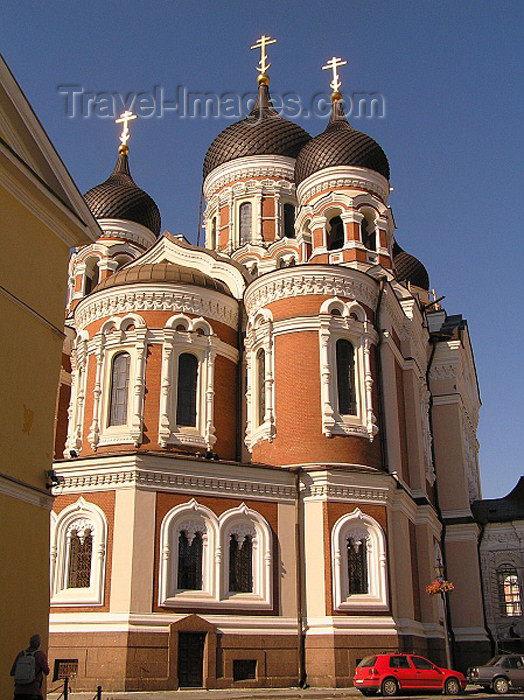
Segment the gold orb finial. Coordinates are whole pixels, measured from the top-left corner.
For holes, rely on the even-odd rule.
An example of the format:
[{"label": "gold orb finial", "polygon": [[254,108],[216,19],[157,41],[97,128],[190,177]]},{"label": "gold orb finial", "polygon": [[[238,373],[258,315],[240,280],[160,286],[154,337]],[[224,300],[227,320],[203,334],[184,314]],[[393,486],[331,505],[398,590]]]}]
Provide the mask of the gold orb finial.
[{"label": "gold orb finial", "polygon": [[270,81],[269,76],[265,73],[261,73],[261,74],[257,76],[257,83],[260,85],[268,85]]},{"label": "gold orb finial", "polygon": [[127,155],[129,152],[129,147],[125,144],[121,144],[118,149],[119,154]]},{"label": "gold orb finial", "polygon": [[331,93],[331,100],[333,103],[341,100],[342,98],[342,94],[337,90],[336,90]]}]

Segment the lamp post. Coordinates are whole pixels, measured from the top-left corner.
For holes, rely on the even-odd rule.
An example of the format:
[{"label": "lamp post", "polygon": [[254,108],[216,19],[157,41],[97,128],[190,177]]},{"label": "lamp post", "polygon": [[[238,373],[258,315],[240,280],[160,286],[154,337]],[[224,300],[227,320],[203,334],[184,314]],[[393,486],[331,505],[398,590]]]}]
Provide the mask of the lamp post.
[{"label": "lamp post", "polygon": [[[445,638],[445,647],[447,668],[451,668],[452,663],[448,625],[448,608],[447,591],[440,587],[439,594],[442,600],[443,610],[443,622]],[[440,584],[445,581],[444,572],[444,565],[442,559],[441,553],[437,552],[435,563],[436,579]]]}]

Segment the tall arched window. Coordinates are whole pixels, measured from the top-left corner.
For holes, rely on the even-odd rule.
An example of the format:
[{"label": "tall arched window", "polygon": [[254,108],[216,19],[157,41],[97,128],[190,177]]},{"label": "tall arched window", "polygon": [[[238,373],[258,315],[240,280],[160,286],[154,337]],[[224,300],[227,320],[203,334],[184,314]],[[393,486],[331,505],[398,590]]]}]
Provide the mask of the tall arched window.
[{"label": "tall arched window", "polygon": [[99,275],[98,260],[95,258],[86,262],[86,266],[84,286],[84,294],[86,295],[90,293],[94,288],[97,284],[99,280]]},{"label": "tall arched window", "polygon": [[176,424],[179,426],[197,427],[197,398],[198,376],[198,359],[193,355],[188,353],[184,353],[179,356],[178,379],[177,410]]},{"label": "tall arched window", "polygon": [[252,206],[250,202],[241,203],[239,210],[240,228],[240,243],[248,243],[252,241]]},{"label": "tall arched window", "polygon": [[339,339],[336,344],[337,385],[338,399],[338,410],[341,415],[357,415],[357,408],[355,382],[355,368],[354,349],[351,343],[344,339]]},{"label": "tall arched window", "polygon": [[213,217],[211,224],[210,243],[209,241],[210,249],[214,250],[216,249],[217,241],[217,217]]},{"label": "tall arched window", "polygon": [[342,248],[344,244],[344,228],[342,220],[338,215],[329,221],[327,239],[327,250],[330,251],[336,250]]},{"label": "tall arched window", "polygon": [[264,349],[260,349],[256,356],[257,378],[257,425],[262,425],[264,421],[266,409],[266,399],[265,382],[266,368],[265,353]]},{"label": "tall arched window", "polygon": [[355,594],[368,594],[368,588],[367,542],[366,538],[358,539],[353,536],[349,536],[347,540],[348,586],[350,595]]},{"label": "tall arched window", "polygon": [[111,374],[111,393],[109,417],[109,426],[127,425],[130,362],[130,354],[125,352],[116,355],[113,360]]},{"label": "tall arched window", "polygon": [[376,251],[376,234],[374,222],[370,221],[368,217],[364,217],[362,221],[360,226],[361,230],[361,238],[362,242],[367,249],[374,251]]},{"label": "tall arched window", "polygon": [[497,570],[499,593],[499,597],[502,615],[510,617],[522,615],[522,607],[521,592],[517,569],[510,565],[504,565]]},{"label": "tall arched window", "polygon": [[180,590],[202,590],[202,563],[203,541],[201,532],[189,533],[183,529],[179,535],[178,558],[178,575],[177,588]]},{"label": "tall arched window", "polygon": [[67,588],[89,588],[91,584],[92,537],[91,530],[87,529],[85,531],[73,529],[70,533],[68,573]]},{"label": "tall arched window", "polygon": [[288,203],[284,205],[284,235],[289,238],[295,238],[295,207],[291,204]]},{"label": "tall arched window", "polygon": [[249,593],[253,591],[252,554],[252,539],[248,534],[242,539],[234,533],[230,537],[229,566],[229,592]]}]

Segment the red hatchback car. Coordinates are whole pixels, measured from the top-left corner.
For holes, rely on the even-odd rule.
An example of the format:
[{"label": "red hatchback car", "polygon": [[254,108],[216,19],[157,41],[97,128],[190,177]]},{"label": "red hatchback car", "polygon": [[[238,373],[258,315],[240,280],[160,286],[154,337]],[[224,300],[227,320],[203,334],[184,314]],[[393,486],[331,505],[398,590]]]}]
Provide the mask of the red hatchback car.
[{"label": "red hatchback car", "polygon": [[454,670],[439,667],[423,657],[413,654],[396,653],[398,654],[379,654],[365,658],[358,664],[353,680],[354,686],[360,690],[362,694],[368,696],[380,691],[383,696],[393,696],[402,691],[427,690],[433,690],[450,695],[457,695],[466,688],[467,680],[463,674]]}]

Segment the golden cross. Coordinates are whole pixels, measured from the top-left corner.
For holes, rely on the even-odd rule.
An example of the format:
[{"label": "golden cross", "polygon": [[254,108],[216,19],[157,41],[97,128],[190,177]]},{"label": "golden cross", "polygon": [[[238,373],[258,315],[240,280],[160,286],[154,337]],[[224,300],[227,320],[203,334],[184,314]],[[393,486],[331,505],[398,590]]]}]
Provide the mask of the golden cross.
[{"label": "golden cross", "polygon": [[271,39],[271,36],[262,35],[251,48],[251,50],[261,48],[261,59],[259,62],[259,67],[255,68],[262,74],[265,74],[267,70],[271,65],[271,63],[267,62],[266,46],[272,44],[277,43],[277,39]]},{"label": "golden cross", "polygon": [[338,91],[341,85],[341,81],[337,69],[339,67],[347,64],[347,61],[344,61],[340,58],[333,57],[321,68],[324,70],[332,70],[333,74],[333,78],[330,84],[330,86],[334,91]]},{"label": "golden cross", "polygon": [[130,121],[138,117],[130,111],[126,111],[120,115],[120,118],[115,120],[115,123],[123,123],[122,132],[120,136],[120,140],[122,145],[126,145],[130,135],[128,124]]}]

